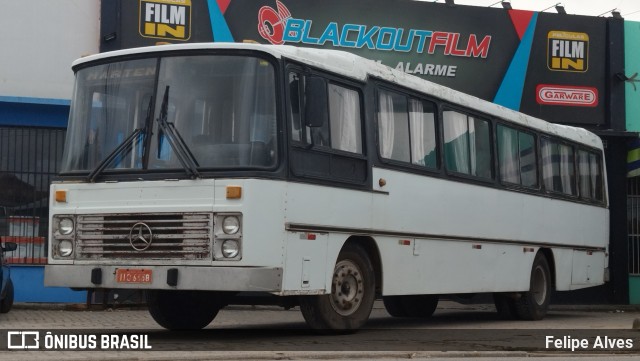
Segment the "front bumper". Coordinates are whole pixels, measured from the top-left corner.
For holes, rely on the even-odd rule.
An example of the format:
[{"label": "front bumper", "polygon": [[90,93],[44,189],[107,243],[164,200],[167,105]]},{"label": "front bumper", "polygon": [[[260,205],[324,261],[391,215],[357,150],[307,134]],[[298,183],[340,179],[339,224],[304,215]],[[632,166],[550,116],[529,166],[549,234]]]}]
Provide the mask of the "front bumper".
[{"label": "front bumper", "polygon": [[[44,282],[46,286],[81,288],[132,289],[200,290],[223,291],[247,291],[280,292],[282,287],[282,268],[268,267],[218,267],[196,266],[139,266],[131,265],[117,266],[95,265],[47,265],[45,269]],[[142,269],[151,270],[151,281],[147,283],[125,283],[116,281],[116,269]]]}]

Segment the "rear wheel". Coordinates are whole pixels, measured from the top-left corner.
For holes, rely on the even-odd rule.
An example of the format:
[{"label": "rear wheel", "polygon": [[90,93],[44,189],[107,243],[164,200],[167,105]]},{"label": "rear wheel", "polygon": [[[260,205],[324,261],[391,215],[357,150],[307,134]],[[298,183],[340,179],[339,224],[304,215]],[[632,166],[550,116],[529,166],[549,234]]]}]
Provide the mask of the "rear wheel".
[{"label": "rear wheel", "polygon": [[427,318],[432,316],[436,309],[438,304],[439,299],[439,295],[409,295],[407,296],[403,296],[403,305],[408,316],[408,317]]},{"label": "rear wheel", "polygon": [[6,291],[5,296],[0,303],[0,313],[7,313],[11,310],[14,300],[14,288],[11,279],[9,279],[6,286]]},{"label": "rear wheel", "polygon": [[523,293],[521,297],[515,302],[516,312],[519,318],[525,320],[541,320],[546,315],[550,300],[551,292],[551,274],[547,259],[542,253],[538,253],[535,258],[532,267],[529,291]]},{"label": "rear wheel", "polygon": [[219,311],[225,305],[221,301],[219,295],[214,292],[196,291],[181,291],[153,290],[147,292],[147,300],[149,312],[155,321],[161,326],[170,330],[196,330],[204,328],[213,320]]},{"label": "rear wheel", "polygon": [[400,296],[389,296],[383,297],[383,302],[388,313],[394,317],[408,317],[427,318],[433,315],[437,307],[439,299],[439,295],[404,295]]},{"label": "rear wheel", "polygon": [[508,295],[500,293],[494,293],[493,296],[495,306],[498,314],[501,319],[510,320],[518,318],[516,307],[516,300]]},{"label": "rear wheel", "polygon": [[375,278],[372,264],[363,248],[354,244],[346,244],[339,255],[333,274],[331,294],[300,297],[300,305],[301,311],[308,325],[315,330],[339,332],[354,332],[365,324],[371,312],[375,296]]},{"label": "rear wheel", "polygon": [[388,313],[393,317],[408,317],[406,312],[402,303],[402,298],[405,296],[383,296],[383,303]]}]

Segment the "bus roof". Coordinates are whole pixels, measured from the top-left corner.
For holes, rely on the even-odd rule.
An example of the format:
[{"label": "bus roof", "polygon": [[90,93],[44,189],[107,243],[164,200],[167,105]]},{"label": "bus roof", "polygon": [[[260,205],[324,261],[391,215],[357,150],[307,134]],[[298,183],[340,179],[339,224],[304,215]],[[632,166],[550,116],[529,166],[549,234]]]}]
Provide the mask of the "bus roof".
[{"label": "bus roof", "polygon": [[551,123],[504,107],[462,92],[440,85],[345,51],[307,48],[283,45],[272,45],[241,43],[191,43],[187,44],[154,46],[128,49],[102,53],[85,57],[77,60],[73,63],[73,67],[89,62],[127,55],[162,52],[193,50],[224,49],[249,50],[267,53],[277,58],[285,58],[296,61],[359,81],[365,82],[369,77],[377,78],[444,100],[517,124],[535,129],[593,147],[600,149],[603,147],[601,139],[593,133],[581,128]]}]

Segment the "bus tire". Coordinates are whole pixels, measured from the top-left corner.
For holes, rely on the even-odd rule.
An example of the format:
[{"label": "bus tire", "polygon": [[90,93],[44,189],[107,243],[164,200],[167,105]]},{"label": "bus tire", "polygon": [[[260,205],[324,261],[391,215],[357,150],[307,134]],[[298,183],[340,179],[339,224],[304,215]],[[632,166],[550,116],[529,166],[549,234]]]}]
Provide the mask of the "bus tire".
[{"label": "bus tire", "polygon": [[191,291],[151,290],[147,292],[147,299],[148,309],[153,319],[161,326],[170,330],[198,330],[207,326],[215,317],[221,308],[220,303],[214,292]]},{"label": "bus tire", "polygon": [[10,278],[6,285],[6,289],[5,296],[0,303],[0,313],[8,313],[11,309],[14,302],[14,287],[12,282]]},{"label": "bus tire", "polygon": [[386,310],[392,317],[408,317],[408,316],[403,305],[402,300],[404,296],[383,296],[383,303]]},{"label": "bus tire", "polygon": [[437,307],[439,299],[439,295],[403,295],[401,296],[387,296],[383,297],[383,301],[385,308],[390,315],[394,317],[403,317],[428,318],[432,316]]},{"label": "bus tire", "polygon": [[439,295],[408,295],[403,297],[402,302],[407,317],[424,318],[428,318],[432,316],[436,309],[439,301]]},{"label": "bus tire", "polygon": [[321,332],[346,333],[355,332],[367,322],[372,309],[375,298],[375,275],[373,266],[365,250],[356,244],[347,243],[340,252],[333,272],[331,294],[312,296],[304,296],[300,298],[300,309],[307,324],[313,329]]},{"label": "bus tire", "polygon": [[513,320],[518,318],[516,307],[516,303],[515,299],[504,294],[500,293],[494,293],[493,296],[495,306],[500,319],[507,320]]},{"label": "bus tire", "polygon": [[548,262],[544,254],[539,252],[536,256],[534,260],[531,272],[529,291],[522,293],[522,295],[515,303],[517,316],[523,320],[540,320],[545,317],[549,305],[552,288],[551,275]]}]

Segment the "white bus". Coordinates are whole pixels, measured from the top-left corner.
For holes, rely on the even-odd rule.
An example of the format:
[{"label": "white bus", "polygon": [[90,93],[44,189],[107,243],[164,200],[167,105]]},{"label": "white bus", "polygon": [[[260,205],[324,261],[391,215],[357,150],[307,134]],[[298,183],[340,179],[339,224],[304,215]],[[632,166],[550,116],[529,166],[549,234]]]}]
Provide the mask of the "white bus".
[{"label": "white bus", "polygon": [[60,177],[51,187],[49,254],[45,274],[45,285],[90,289],[145,289],[151,316],[167,329],[196,329],[208,326],[220,309],[247,296],[266,295],[265,301],[286,306],[299,306],[310,328],[349,332],[365,325],[375,299],[380,296],[392,317],[428,317],[435,311],[439,295],[493,293],[498,311],[509,317],[534,320],[544,318],[552,290],[571,290],[603,284],[607,270],[608,211],[602,140],[584,129],[551,124],[344,52],[251,44],[186,44],[126,50],[86,57],[73,63],[76,80]]}]

